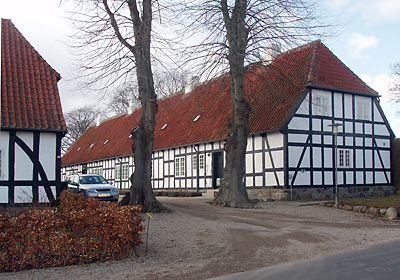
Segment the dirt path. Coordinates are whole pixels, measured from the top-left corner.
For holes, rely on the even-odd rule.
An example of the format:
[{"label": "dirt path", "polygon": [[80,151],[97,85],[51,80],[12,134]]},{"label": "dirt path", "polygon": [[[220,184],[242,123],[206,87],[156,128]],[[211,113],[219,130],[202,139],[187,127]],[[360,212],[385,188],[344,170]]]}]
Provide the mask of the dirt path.
[{"label": "dirt path", "polygon": [[206,203],[207,198],[177,198],[159,197],[160,201],[174,211],[170,214],[155,214],[151,220],[147,255],[144,244],[139,250],[140,257],[117,261],[77,266],[25,271],[16,273],[0,273],[0,279],[97,279],[100,275],[102,279],[202,279],[274,265],[280,263],[309,258],[320,255],[359,248],[365,248],[381,243],[400,240],[400,222],[390,221],[364,214],[317,206],[295,206],[289,202],[270,202],[260,203],[257,209],[235,209],[211,206]]}]

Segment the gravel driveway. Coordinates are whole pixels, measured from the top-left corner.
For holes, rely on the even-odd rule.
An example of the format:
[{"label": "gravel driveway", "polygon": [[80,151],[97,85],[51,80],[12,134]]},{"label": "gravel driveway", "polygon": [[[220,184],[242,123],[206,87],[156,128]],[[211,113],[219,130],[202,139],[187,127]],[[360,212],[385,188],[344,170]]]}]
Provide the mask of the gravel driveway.
[{"label": "gravel driveway", "polygon": [[222,275],[249,270],[341,251],[363,248],[400,239],[400,222],[377,218],[371,215],[345,211],[319,206],[297,206],[290,202],[267,202],[259,203],[256,209],[235,209],[212,206],[206,203],[210,199],[205,197],[187,198],[176,198],[160,197],[159,201],[174,211],[168,214],[155,214],[150,222],[147,255],[145,251],[145,244],[138,249],[140,256],[124,260],[78,266],[64,267],[25,271],[14,273],[0,273],[0,279],[99,279],[166,279],[205,279]]}]

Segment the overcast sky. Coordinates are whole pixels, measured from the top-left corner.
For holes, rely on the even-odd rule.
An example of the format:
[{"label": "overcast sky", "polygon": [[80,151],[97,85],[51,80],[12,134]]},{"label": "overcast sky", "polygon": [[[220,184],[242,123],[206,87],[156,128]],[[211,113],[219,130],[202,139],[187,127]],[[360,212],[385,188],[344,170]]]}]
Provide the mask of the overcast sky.
[{"label": "overcast sky", "polygon": [[[336,22],[345,23],[339,36],[334,38],[323,40],[327,47],[354,72],[368,84],[382,95],[381,104],[393,130],[398,138],[400,134],[400,126],[395,113],[399,106],[388,103],[387,92],[391,72],[390,65],[396,62],[400,62],[400,0],[322,0],[322,8],[334,17]],[[89,94],[85,94],[77,89],[77,84],[70,77],[69,73],[73,71],[71,64],[74,56],[65,45],[70,23],[65,18],[65,13],[59,6],[59,0],[0,0],[0,17],[10,19],[19,30],[35,48],[63,78],[59,83],[59,88],[64,112],[87,105],[99,104],[99,100]]]}]

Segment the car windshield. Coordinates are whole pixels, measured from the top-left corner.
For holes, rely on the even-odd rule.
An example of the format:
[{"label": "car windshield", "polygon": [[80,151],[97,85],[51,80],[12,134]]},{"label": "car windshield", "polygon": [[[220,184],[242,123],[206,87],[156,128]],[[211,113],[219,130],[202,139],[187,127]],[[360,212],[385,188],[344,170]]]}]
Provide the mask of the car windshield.
[{"label": "car windshield", "polygon": [[93,176],[88,176],[80,177],[80,181],[79,179],[80,184],[108,184],[107,180],[102,177],[103,176],[95,175],[91,175]]}]

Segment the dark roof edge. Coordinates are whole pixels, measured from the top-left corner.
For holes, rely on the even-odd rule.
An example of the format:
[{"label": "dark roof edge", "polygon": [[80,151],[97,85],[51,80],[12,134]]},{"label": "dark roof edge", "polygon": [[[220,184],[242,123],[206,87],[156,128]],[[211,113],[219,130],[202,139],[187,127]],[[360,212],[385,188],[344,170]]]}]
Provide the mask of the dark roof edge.
[{"label": "dark roof edge", "polygon": [[4,126],[0,127],[0,130],[5,131],[20,131],[37,132],[42,132],[67,133],[68,131],[69,130],[57,129],[53,129],[55,128],[50,129],[40,128],[28,128],[10,127],[2,127]]}]

